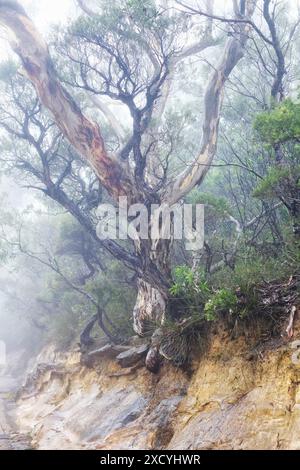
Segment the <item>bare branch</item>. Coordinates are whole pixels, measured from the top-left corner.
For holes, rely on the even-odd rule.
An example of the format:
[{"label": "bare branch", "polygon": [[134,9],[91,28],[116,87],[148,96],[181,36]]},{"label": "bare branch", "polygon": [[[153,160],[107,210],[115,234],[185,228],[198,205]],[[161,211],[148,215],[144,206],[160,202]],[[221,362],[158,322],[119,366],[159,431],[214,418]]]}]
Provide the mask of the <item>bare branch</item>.
[{"label": "bare branch", "polygon": [[263,10],[263,14],[266,22],[268,26],[272,39],[272,43],[276,56],[277,60],[276,69],[276,76],[274,82],[272,86],[271,95],[274,99],[282,100],[283,96],[283,79],[286,72],[285,63],[285,59],[283,53],[278,36],[275,23],[274,17],[271,16],[269,9],[271,0],[264,0]]},{"label": "bare branch", "polygon": [[91,9],[91,8],[87,6],[84,0],[77,0],[77,2],[82,11],[87,14],[87,15],[92,17],[96,15],[97,13]]},{"label": "bare branch", "polygon": [[223,23],[236,24],[246,24],[252,27],[255,32],[267,43],[270,45],[273,45],[272,41],[259,29],[253,21],[248,18],[243,18],[239,11],[239,18],[227,18],[211,14],[202,10],[196,9],[180,1],[176,0],[176,3],[185,8],[192,13],[219,21]]},{"label": "bare branch", "polygon": [[97,109],[99,109],[101,112],[105,117],[111,126],[116,135],[121,142],[125,141],[126,134],[125,130],[118,120],[116,118],[114,114],[110,109],[108,105],[99,99],[97,96],[90,94],[89,97],[91,101]]}]

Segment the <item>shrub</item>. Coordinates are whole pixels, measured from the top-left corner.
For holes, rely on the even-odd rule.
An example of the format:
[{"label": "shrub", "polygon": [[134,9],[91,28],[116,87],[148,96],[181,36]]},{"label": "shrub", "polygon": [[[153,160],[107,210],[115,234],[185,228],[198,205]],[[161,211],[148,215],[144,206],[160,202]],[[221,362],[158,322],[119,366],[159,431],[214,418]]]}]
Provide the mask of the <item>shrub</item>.
[{"label": "shrub", "polygon": [[300,135],[300,103],[294,103],[291,99],[287,99],[269,112],[262,113],[257,116],[254,123],[254,128],[260,135],[264,142],[270,145],[287,142],[287,141],[295,139],[299,143]]},{"label": "shrub", "polygon": [[300,165],[295,165],[291,167],[283,166],[275,167],[271,168],[265,178],[258,184],[253,193],[253,196],[263,199],[271,199],[282,194],[286,195],[291,188],[299,187],[300,172]]},{"label": "shrub", "polygon": [[177,299],[186,302],[189,314],[199,313],[201,311],[211,292],[210,288],[203,272],[200,270],[193,271],[189,266],[177,266],[173,272],[173,276],[174,282],[170,289],[171,295]]},{"label": "shrub", "polygon": [[237,312],[238,299],[235,293],[228,289],[220,289],[212,295],[212,296],[206,303],[204,309],[204,316],[207,321],[213,321],[217,320],[218,315],[223,312],[228,312],[232,314]]},{"label": "shrub", "polygon": [[199,271],[193,271],[189,266],[179,266],[174,269],[174,283],[170,290],[171,294],[178,299],[182,300],[188,304],[188,314],[192,316],[195,315],[201,320],[213,321],[217,319],[217,315],[224,311],[230,312],[232,313],[236,311],[238,299],[232,288],[221,288],[214,292],[212,288],[209,284],[203,272]]}]

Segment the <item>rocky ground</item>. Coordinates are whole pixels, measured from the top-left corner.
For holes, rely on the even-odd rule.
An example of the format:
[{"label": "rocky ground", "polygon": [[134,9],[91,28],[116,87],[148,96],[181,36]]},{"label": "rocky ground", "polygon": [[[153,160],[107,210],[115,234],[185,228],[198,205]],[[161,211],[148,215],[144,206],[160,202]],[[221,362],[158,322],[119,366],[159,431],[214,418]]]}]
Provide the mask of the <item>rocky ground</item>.
[{"label": "rocky ground", "polygon": [[247,336],[233,338],[226,329],[215,332],[208,349],[202,357],[195,357],[188,370],[176,368],[166,360],[157,374],[150,373],[144,366],[144,360],[147,349],[144,344],[134,344],[131,348],[107,345],[97,347],[83,355],[78,351],[63,353],[57,352],[54,347],[47,347],[36,360],[22,388],[8,375],[0,376],[0,449],[180,449],[200,450],[205,449],[300,449],[300,354],[296,347],[300,342],[300,326],[298,321],[291,338],[280,338],[275,342],[267,342],[261,347],[250,348]]},{"label": "rocky ground", "polygon": [[[292,341],[279,341],[251,351],[245,337],[233,338],[225,331],[217,331],[205,356],[195,358],[188,371],[172,366],[167,360],[157,374],[152,374],[144,368],[145,347],[137,346],[130,351],[108,346],[97,348],[82,357],[79,352],[60,354],[50,348],[37,359],[38,364],[19,393],[14,418],[23,436],[30,434],[32,438],[32,446],[37,449],[225,449],[300,449],[300,365],[291,359],[294,351],[291,343],[300,340],[300,330],[296,327]],[[12,434],[5,431],[7,445],[15,445]]]},{"label": "rocky ground", "polygon": [[18,381],[10,376],[0,374],[0,450],[21,450],[30,448],[30,436],[19,433],[15,421],[15,416],[16,406],[15,397],[18,387]]}]

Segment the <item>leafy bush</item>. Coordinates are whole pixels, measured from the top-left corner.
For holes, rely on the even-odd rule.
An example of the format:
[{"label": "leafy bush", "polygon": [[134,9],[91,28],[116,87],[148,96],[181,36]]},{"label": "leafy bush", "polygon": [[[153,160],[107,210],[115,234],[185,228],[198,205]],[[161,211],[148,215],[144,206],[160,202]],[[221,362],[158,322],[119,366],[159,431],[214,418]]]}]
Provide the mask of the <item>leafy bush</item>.
[{"label": "leafy bush", "polygon": [[287,193],[288,190],[292,187],[299,187],[300,169],[300,164],[292,167],[283,166],[274,167],[270,169],[267,175],[257,186],[253,193],[253,196],[263,199],[273,198],[279,195],[283,192]]},{"label": "leafy bush", "polygon": [[221,289],[216,292],[213,295],[206,303],[204,309],[204,316],[207,321],[215,321],[219,313],[226,312],[232,313],[236,312],[238,301],[237,297],[231,290],[227,289]]},{"label": "leafy bush", "polygon": [[271,145],[282,143],[295,139],[299,144],[300,134],[300,103],[294,103],[291,99],[287,99],[279,105],[274,108],[269,112],[262,113],[257,116],[254,123],[254,128],[260,135],[264,142]]},{"label": "leafy bush", "polygon": [[264,199],[276,197],[280,199],[287,209],[293,222],[293,229],[295,234],[299,236],[300,230],[300,206],[299,202],[300,198],[300,104],[287,99],[282,103],[278,105],[269,112],[263,113],[258,115],[254,123],[254,127],[258,133],[264,146],[268,151],[270,167],[264,179],[259,183],[254,192],[254,196]]},{"label": "leafy bush", "polygon": [[207,281],[205,278],[204,273],[200,270],[194,271],[188,266],[177,266],[173,272],[173,276],[174,282],[170,289],[171,295],[179,300],[182,300],[186,302],[190,313],[198,313],[203,307],[211,292]]},{"label": "leafy bush", "polygon": [[231,289],[222,288],[214,292],[204,275],[200,270],[194,272],[189,266],[179,266],[174,269],[174,283],[170,290],[171,294],[178,299],[184,300],[188,306],[190,315],[196,314],[200,319],[204,319],[208,321],[213,321],[217,319],[217,315],[224,311],[232,312],[236,310],[238,298]]},{"label": "leafy bush", "polygon": [[227,216],[231,213],[230,206],[226,198],[214,196],[213,194],[201,192],[195,188],[186,198],[187,203],[194,204],[203,204],[208,207],[212,211],[213,211],[215,216],[222,217]]}]

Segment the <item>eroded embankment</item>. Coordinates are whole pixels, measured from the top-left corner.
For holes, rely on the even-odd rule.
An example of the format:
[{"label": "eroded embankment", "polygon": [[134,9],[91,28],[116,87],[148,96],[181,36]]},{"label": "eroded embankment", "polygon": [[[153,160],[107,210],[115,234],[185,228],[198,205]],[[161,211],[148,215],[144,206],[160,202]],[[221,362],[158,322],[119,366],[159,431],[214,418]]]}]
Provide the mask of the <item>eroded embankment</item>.
[{"label": "eroded embankment", "polygon": [[[33,447],[41,449],[157,449],[161,448],[178,449],[300,449],[300,366],[293,361],[291,343],[283,341],[269,345],[264,351],[250,354],[246,338],[231,339],[225,330],[214,335],[205,357],[195,359],[189,373],[165,363],[158,374],[152,374],[145,369],[142,360],[127,368],[120,366],[109,351],[94,357],[89,367],[80,363],[80,353],[59,354],[50,348],[37,359],[40,364],[19,396],[16,413],[16,421],[21,433],[31,433]],[[300,337],[299,329],[295,328],[293,341]]]}]

